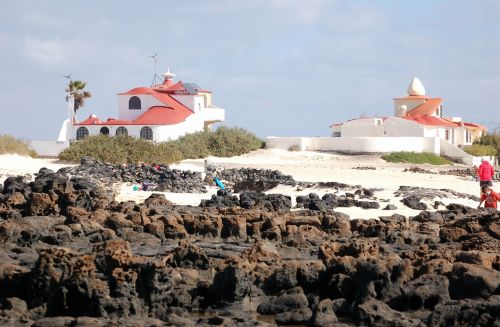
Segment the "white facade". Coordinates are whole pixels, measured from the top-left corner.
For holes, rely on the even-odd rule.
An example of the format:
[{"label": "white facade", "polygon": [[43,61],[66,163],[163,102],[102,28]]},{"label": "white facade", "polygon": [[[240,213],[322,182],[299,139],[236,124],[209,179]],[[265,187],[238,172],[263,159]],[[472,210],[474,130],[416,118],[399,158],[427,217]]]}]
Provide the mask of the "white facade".
[{"label": "white facade", "polygon": [[464,123],[460,117],[443,117],[442,99],[438,98],[431,98],[425,95],[425,89],[419,79],[415,78],[410,83],[408,90],[408,96],[394,99],[394,116],[388,117],[381,117],[361,118],[350,120],[340,124],[335,124],[331,126],[332,136],[339,137],[438,137],[456,146],[462,146],[471,145],[475,139],[480,137],[486,129],[476,124],[468,123]]},{"label": "white facade", "polygon": [[117,130],[126,130],[127,135],[139,138],[140,137],[159,142],[163,141],[174,140],[186,134],[202,131],[210,128],[213,123],[225,121],[225,109],[216,107],[211,103],[212,95],[209,91],[201,90],[196,84],[179,82],[174,83],[171,78],[176,75],[167,71],[164,83],[150,87],[138,87],[127,92],[118,94],[118,118],[101,121],[94,115],[79,123],[72,123],[75,119],[66,120],[62,125],[58,140],[61,142],[78,140],[90,135],[106,134],[112,136],[117,135]]}]

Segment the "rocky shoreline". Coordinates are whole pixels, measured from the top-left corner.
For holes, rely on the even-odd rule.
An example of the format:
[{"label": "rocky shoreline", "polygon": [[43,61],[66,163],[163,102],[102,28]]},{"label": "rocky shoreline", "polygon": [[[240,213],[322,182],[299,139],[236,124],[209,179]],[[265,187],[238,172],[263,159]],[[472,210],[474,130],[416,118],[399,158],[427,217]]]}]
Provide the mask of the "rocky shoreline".
[{"label": "rocky shoreline", "polygon": [[[422,212],[413,218],[391,213],[377,220],[350,219],[347,215],[335,211],[336,207],[355,206],[368,210],[381,206],[370,189],[334,183],[322,183],[326,187],[350,190],[344,194],[309,195],[297,198],[295,209],[289,196],[278,194],[265,194],[260,191],[282,184],[310,188],[314,183],[299,183],[271,171],[233,170],[225,172],[224,179],[240,190],[239,196],[221,191],[196,207],[175,205],[160,194],[154,194],[143,203],[115,202],[108,186],[114,182],[158,178],[169,191],[200,192],[202,184],[199,173],[174,171],[164,167],[155,168],[119,167],[85,161],[79,166],[54,172],[43,168],[32,183],[21,177],[10,177],[4,183],[0,198],[0,325],[5,326],[262,326],[286,325],[323,326],[496,326],[500,313],[500,212],[451,204],[435,212],[426,211],[421,200],[430,194],[430,189],[403,187],[398,191],[405,205],[417,208]],[[454,197],[469,196],[455,192]],[[449,194],[451,190],[433,190]]]}]

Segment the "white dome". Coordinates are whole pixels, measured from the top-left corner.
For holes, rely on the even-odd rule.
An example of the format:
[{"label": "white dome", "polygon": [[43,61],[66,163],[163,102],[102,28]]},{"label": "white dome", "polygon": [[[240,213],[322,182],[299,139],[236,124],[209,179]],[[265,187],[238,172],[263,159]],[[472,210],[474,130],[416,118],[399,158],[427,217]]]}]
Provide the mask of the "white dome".
[{"label": "white dome", "polygon": [[407,92],[409,96],[425,96],[425,89],[423,85],[420,80],[416,77],[414,77],[410,82],[409,86],[408,87]]}]

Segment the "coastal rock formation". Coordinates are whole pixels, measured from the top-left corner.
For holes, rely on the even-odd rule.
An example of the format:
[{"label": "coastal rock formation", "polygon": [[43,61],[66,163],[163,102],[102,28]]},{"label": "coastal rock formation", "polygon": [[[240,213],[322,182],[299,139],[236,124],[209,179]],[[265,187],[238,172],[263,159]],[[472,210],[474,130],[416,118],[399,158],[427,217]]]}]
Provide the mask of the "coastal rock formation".
[{"label": "coastal rock formation", "polygon": [[[315,194],[297,198],[297,209],[291,209],[291,198],[280,194],[265,194],[255,190],[244,191],[238,197],[224,191],[197,206],[180,206],[169,202],[162,194],[154,194],[143,203],[116,202],[110,193],[103,189],[99,179],[116,178],[114,168],[100,168],[93,174],[87,166],[80,169],[94,175],[91,179],[65,170],[54,172],[43,168],[31,183],[22,177],[10,177],[4,183],[0,198],[0,325],[27,326],[195,326],[273,326],[277,324],[298,324],[310,326],[469,326],[494,326],[500,309],[500,212],[451,204],[433,213],[423,210],[413,218],[395,214],[374,219],[351,219],[346,215],[335,211],[336,207],[355,206],[368,209],[381,206],[371,190],[354,187],[348,195],[327,194],[321,198]],[[402,198],[422,200],[426,192],[422,189],[402,187],[399,192]],[[266,321],[255,313],[266,315]]]}]

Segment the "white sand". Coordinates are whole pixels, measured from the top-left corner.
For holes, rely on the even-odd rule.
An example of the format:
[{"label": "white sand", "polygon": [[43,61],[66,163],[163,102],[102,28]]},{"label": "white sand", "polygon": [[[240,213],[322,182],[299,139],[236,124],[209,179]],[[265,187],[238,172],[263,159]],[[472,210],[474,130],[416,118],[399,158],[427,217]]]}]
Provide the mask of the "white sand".
[{"label": "white sand", "polygon": [[48,168],[52,170],[56,171],[63,167],[74,166],[73,164],[66,163],[61,161],[57,159],[38,159],[25,156],[21,156],[16,154],[5,154],[0,156],[0,182],[3,182],[7,177],[11,176],[26,175],[30,175],[30,178],[42,168]]},{"label": "white sand", "polygon": [[[349,215],[353,218],[373,218],[397,213],[408,216],[417,215],[418,211],[410,209],[403,205],[393,193],[402,185],[415,186],[439,189],[445,188],[477,196],[479,192],[478,182],[468,179],[455,176],[426,174],[403,172],[405,168],[416,166],[428,170],[437,171],[445,168],[428,165],[400,164],[387,163],[381,159],[379,155],[363,155],[351,156],[317,152],[293,152],[282,150],[267,149],[255,151],[249,154],[228,158],[209,157],[207,161],[220,168],[232,168],[243,167],[278,170],[285,174],[290,175],[297,181],[318,182],[329,182],[333,181],[353,185],[360,185],[367,188],[382,189],[374,194],[381,202],[382,209],[387,202],[393,204],[399,209],[391,211],[368,209],[363,209],[356,207],[335,209]],[[0,155],[0,181],[4,180],[7,175],[20,175],[37,173],[40,168],[45,167],[55,170],[69,165],[54,159],[35,159],[14,155]],[[191,205],[198,205],[202,199],[207,199],[216,193],[217,187],[210,187],[208,193],[198,194],[184,194],[161,192],[171,201],[178,204]],[[141,202],[153,192],[133,191],[133,185],[125,183],[117,186],[117,200]],[[296,195],[305,195],[313,192],[321,196],[326,193],[335,193],[333,189],[309,189],[299,190],[295,187],[285,186],[278,187],[265,193],[279,193],[291,196],[294,205]],[[204,168],[204,159],[184,161],[170,167],[172,168],[202,172]],[[446,204],[451,203],[459,203],[474,207],[478,204],[473,201],[454,198],[437,198],[427,203],[438,200]],[[354,167],[374,167],[376,170],[359,170]],[[457,168],[466,167],[457,164]]]},{"label": "white sand", "polygon": [[[400,202],[401,198],[395,197],[394,193],[401,185],[440,189],[445,188],[472,195],[479,196],[479,185],[475,180],[454,176],[403,172],[404,169],[416,166],[427,170],[436,171],[450,168],[430,165],[396,164],[386,162],[377,155],[342,155],[319,152],[294,152],[283,150],[266,149],[255,151],[249,154],[228,158],[208,157],[209,162],[219,168],[232,168],[245,167],[278,170],[285,174],[290,175],[297,181],[316,182],[329,182],[333,181],[353,185],[360,185],[367,188],[384,189],[375,193],[376,198],[387,201],[381,204],[381,209],[364,209],[356,207],[334,209],[343,212],[354,218],[375,218],[396,213],[408,216],[418,215],[419,211],[408,208]],[[327,193],[335,193],[333,189],[310,188],[298,191],[296,188],[288,186],[279,186],[265,193],[279,193],[291,196],[293,206],[297,195],[306,195],[313,192],[321,196]],[[187,160],[170,167],[180,169],[187,169],[195,171],[203,171],[204,163],[203,159]],[[436,198],[431,201],[422,201],[432,205],[434,200],[441,201],[446,205],[450,203],[459,203],[473,207],[478,206],[476,202],[470,200],[454,198]],[[396,206],[397,210],[386,211],[382,209],[389,203]],[[364,170],[352,169],[356,167],[374,167],[376,170]],[[193,203],[183,203],[197,205],[201,197],[197,198],[193,197]],[[466,168],[463,164],[453,168]],[[175,197],[170,198],[170,200],[175,202]]]}]

